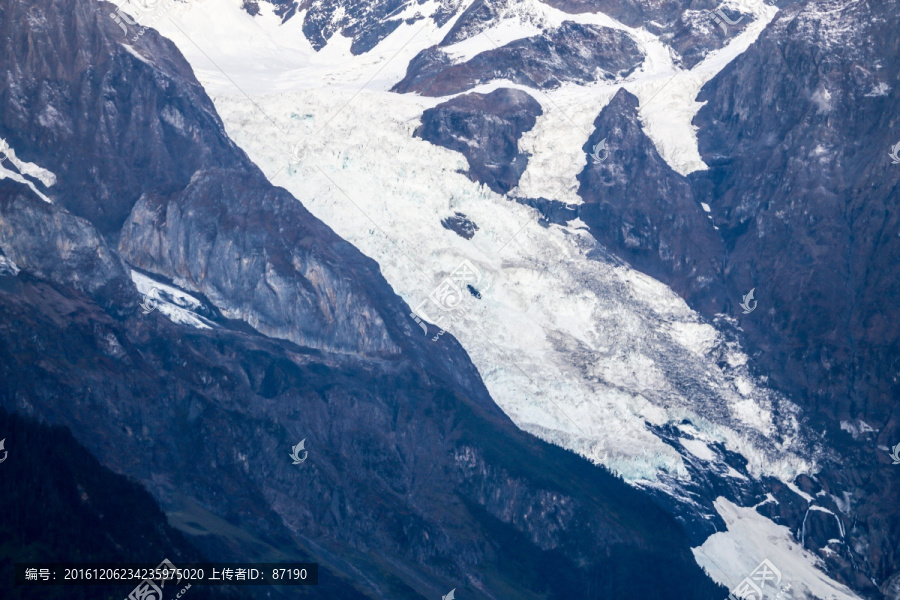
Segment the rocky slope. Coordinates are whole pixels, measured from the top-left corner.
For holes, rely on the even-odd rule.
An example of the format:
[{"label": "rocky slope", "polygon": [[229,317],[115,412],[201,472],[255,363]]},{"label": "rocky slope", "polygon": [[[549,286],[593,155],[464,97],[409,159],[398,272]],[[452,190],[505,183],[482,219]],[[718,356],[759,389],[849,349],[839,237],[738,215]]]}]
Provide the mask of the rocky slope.
[{"label": "rocky slope", "polygon": [[506,193],[516,186],[527,165],[527,156],[519,151],[518,142],[524,132],[531,130],[542,111],[540,104],[525,92],[509,89],[499,89],[489,94],[470,94],[462,95],[426,111],[422,117],[422,125],[416,130],[415,135],[431,142],[463,153],[469,162],[471,179],[486,184],[497,193]]},{"label": "rocky slope", "polygon": [[[695,306],[702,305],[711,315],[723,309],[725,300],[720,280],[722,268],[720,258],[723,245],[702,206],[695,198],[689,184],[666,164],[640,127],[637,98],[621,89],[598,116],[594,124],[594,131],[583,148],[590,157],[585,168],[579,175],[579,194],[585,202],[576,209],[577,216],[587,224],[593,236],[606,247],[617,249],[617,254],[639,269],[668,284]],[[594,154],[594,147],[607,144],[605,159],[602,149]]]},{"label": "rocky slope", "polygon": [[[0,407],[52,424],[63,425],[106,467],[139,481],[209,558],[304,559],[321,562],[319,593],[332,598],[434,598],[455,587],[465,598],[604,596],[710,598],[725,594],[694,563],[681,527],[645,495],[587,461],[519,431],[493,403],[463,349],[448,335],[438,352],[411,329],[410,310],[390,289],[374,264],[304,210],[287,192],[273,187],[225,135],[215,110],[177,49],[150,30],[127,46],[107,4],[84,0],[1,0],[0,21],[5,84],[0,92],[0,134],[20,157],[56,174],[45,199],[10,177],[0,181],[0,246],[5,266],[0,282]],[[172,322],[170,305],[144,314],[134,282],[148,275],[159,287],[208,307],[194,326]],[[292,465],[287,451],[302,438],[310,454],[303,465]]]},{"label": "rocky slope", "polygon": [[455,62],[438,47],[424,51],[409,64],[406,77],[394,87],[394,92],[415,92],[431,96],[445,96],[461,92],[495,80],[503,80],[540,89],[557,88],[565,82],[589,83],[599,79],[612,80],[624,78],[640,64],[642,57],[635,42],[621,31],[564,21],[560,26],[540,35],[516,40],[505,45],[484,51],[464,62]]},{"label": "rocky slope", "polygon": [[[28,587],[14,586],[14,562],[122,562],[160,564],[165,557],[177,566],[189,562],[205,562],[203,555],[186,540],[183,534],[171,527],[152,497],[138,484],[104,467],[62,427],[48,427],[25,417],[0,412],[0,434],[6,442],[1,471],[6,490],[0,497],[0,508],[4,517],[0,524],[3,543],[0,547],[0,590],[4,597],[17,600],[26,598],[91,600],[122,597],[130,591],[130,586],[115,588],[88,585]],[[191,586],[190,596],[200,599],[246,600],[252,597],[238,588]],[[171,600],[185,585],[165,587],[166,600]]]}]

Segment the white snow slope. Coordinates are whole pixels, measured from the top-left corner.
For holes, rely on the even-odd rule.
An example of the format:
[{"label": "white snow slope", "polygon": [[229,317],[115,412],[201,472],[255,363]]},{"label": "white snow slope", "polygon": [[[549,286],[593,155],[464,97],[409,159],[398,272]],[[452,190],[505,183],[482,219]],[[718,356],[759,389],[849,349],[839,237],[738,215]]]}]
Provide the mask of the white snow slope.
[{"label": "white snow slope", "polygon": [[172,321],[179,324],[191,326],[200,329],[212,329],[212,323],[194,312],[202,306],[201,302],[192,296],[175,287],[160,282],[132,269],[131,278],[138,291],[145,297],[145,301],[149,300],[152,306]]},{"label": "white snow slope", "polygon": [[51,199],[39,190],[33,180],[40,182],[44,188],[53,186],[56,182],[55,174],[33,163],[23,161],[17,157],[15,151],[4,138],[0,138],[0,180],[8,179],[27,186],[39,197],[47,203],[52,203]]},{"label": "white snow slope", "polygon": [[[388,93],[417,53],[441,40],[454,21],[439,29],[430,19],[402,25],[367,55],[351,56],[349,40],[336,35],[322,52],[315,53],[301,32],[303,13],[282,25],[266,3],[255,19],[239,9],[242,0],[195,0],[170,5],[154,26],[179,46],[215,103],[230,135],[275,183],[288,189],[314,214],[379,264],[386,278],[411,307],[416,307],[465,259],[479,270],[482,299],[469,301],[467,312],[447,326],[468,352],[496,402],[521,428],[609,467],[634,485],[662,490],[682,502],[693,505],[689,464],[736,479],[768,475],[789,483],[800,473],[814,474],[817,467],[799,430],[799,410],[750,375],[742,348],[696,314],[668,287],[608,257],[574,221],[570,227],[540,227],[533,211],[470,181],[458,172],[468,167],[462,155],[412,137],[424,110],[446,100]],[[533,155],[521,186],[526,193],[577,203],[575,176],[587,161],[581,150],[595,116],[622,85],[639,97],[644,127],[670,165],[683,173],[703,167],[690,121],[699,106],[694,99],[701,85],[751,44],[776,10],[758,0],[740,0],[741,11],[757,17],[752,26],[689,72],[675,67],[669,50],[646,30],[631,30],[603,15],[563,15],[536,0],[523,0],[520,22],[513,17],[482,34],[501,43],[534,34],[534,24],[565,18],[620,28],[636,39],[647,56],[641,69],[625,81],[580,87],[570,84],[548,94],[528,89],[546,111],[520,145]],[[464,213],[480,227],[472,240],[465,240],[439,223],[456,211]],[[755,548],[767,533],[760,527],[730,528],[728,537]],[[796,581],[812,591],[816,581],[830,581],[804,557],[804,569]],[[655,425],[672,427],[683,440],[678,449],[664,442],[648,427]],[[749,463],[745,475],[724,464],[723,449],[745,456]],[[472,38],[450,49],[453,56],[465,57],[484,49]],[[707,567],[712,577],[728,586],[745,575]],[[427,14],[438,5],[429,1],[411,11]],[[411,318],[409,335],[424,335]],[[510,84],[498,81],[477,91]]]},{"label": "white snow slope", "polygon": [[732,589],[745,577],[749,576],[758,564],[767,559],[778,568],[782,577],[778,584],[782,588],[791,586],[786,598],[812,598],[826,600],[851,600],[858,597],[845,586],[830,579],[814,567],[818,559],[796,542],[787,528],[776,524],[756,512],[753,507],[739,507],[723,498],[716,500],[716,508],[727,524],[728,530],[711,536],[701,547],[693,550],[696,560],[714,579]]}]

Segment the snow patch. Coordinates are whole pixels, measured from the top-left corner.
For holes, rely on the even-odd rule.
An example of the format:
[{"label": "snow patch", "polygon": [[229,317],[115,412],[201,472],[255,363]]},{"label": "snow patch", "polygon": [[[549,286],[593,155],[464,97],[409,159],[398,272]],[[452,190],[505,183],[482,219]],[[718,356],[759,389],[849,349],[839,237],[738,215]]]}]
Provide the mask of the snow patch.
[{"label": "snow patch", "polygon": [[133,47],[129,44],[121,43],[120,45],[131,55],[136,58],[140,61],[147,65],[154,66],[152,62],[146,58],[141,54]]},{"label": "snow patch", "polygon": [[0,276],[17,276],[21,269],[11,260],[4,255],[0,254]]},{"label": "snow patch", "polygon": [[693,455],[702,460],[710,462],[716,459],[716,454],[705,444],[699,440],[683,439],[679,439],[680,443]]},{"label": "snow patch", "polygon": [[52,200],[39,190],[31,179],[36,180],[42,184],[44,188],[53,186],[56,182],[56,176],[51,172],[33,163],[23,161],[17,157],[15,151],[4,138],[0,138],[0,180],[7,179],[26,185],[39,197],[47,203],[52,203]]},{"label": "snow patch", "polygon": [[807,503],[811,503],[813,501],[813,497],[807,493],[803,491],[792,482],[785,482],[786,486],[795,493],[803,498]]},{"label": "snow patch", "polygon": [[887,96],[890,92],[892,88],[887,84],[883,82],[879,82],[869,93],[865,94],[865,97],[878,97]]},{"label": "snow patch", "polygon": [[876,432],[879,431],[861,420],[859,420],[855,423],[845,420],[840,422],[840,426],[841,430],[849,432],[855,440],[860,436],[869,433]]},{"label": "snow patch", "polygon": [[186,325],[200,329],[211,329],[214,324],[192,311],[200,309],[203,305],[198,299],[180,289],[158,281],[137,271],[131,270],[131,278],[139,293],[153,301],[160,312],[176,324]]},{"label": "snow patch", "polygon": [[714,580],[731,589],[752,572],[763,559],[767,559],[783,574],[779,586],[791,585],[790,597],[795,598],[839,600],[860,600],[858,596],[845,586],[833,580],[816,568],[818,558],[800,546],[794,539],[788,528],[777,524],[756,512],[753,507],[740,507],[721,497],[714,502],[717,512],[726,523],[727,531],[714,534],[699,547],[693,549],[695,558]]}]

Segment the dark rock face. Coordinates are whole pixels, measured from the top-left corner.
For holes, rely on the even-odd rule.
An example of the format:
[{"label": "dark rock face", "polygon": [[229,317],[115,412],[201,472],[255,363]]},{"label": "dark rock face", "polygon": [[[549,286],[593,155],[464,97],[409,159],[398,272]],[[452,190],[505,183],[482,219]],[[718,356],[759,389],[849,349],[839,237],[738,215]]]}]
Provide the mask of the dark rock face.
[{"label": "dark rock face", "polygon": [[[705,88],[700,100],[708,102],[698,115],[700,148],[711,169],[697,187],[708,201],[728,247],[727,269],[732,290],[756,286],[766,293],[767,310],[746,320],[747,334],[766,351],[760,360],[777,368],[779,382],[788,388],[814,391],[810,401],[829,406],[830,417],[886,423],[898,396],[896,360],[900,355],[900,324],[896,302],[900,289],[896,258],[900,252],[897,205],[900,170],[890,163],[889,149],[900,140],[896,83],[900,45],[879,26],[880,19],[896,19],[896,7],[864,4],[829,15],[818,13],[833,2],[795,7],[780,15],[751,50]],[[846,27],[858,32],[836,44],[832,37]],[[882,66],[870,70],[855,67],[859,62]],[[791,58],[791,69],[774,52]]]},{"label": "dark rock face", "polygon": [[260,11],[259,6],[257,2],[250,0],[244,0],[242,4],[242,9],[252,16],[256,16]]},{"label": "dark rock face", "polygon": [[465,239],[469,240],[473,238],[475,233],[479,228],[474,222],[469,219],[462,213],[456,212],[453,216],[446,218],[441,221],[442,226],[449,230],[453,231]]},{"label": "dark rock face", "polygon": [[316,2],[312,0],[305,0],[298,5],[298,10],[308,9],[303,25],[303,32],[317,50],[325,46],[329,38],[337,32],[353,39],[350,50],[354,54],[360,54],[372,49],[375,45],[396,29],[402,23],[401,19],[389,17],[401,12],[411,4],[410,0],[344,0],[340,2]]},{"label": "dark rock face", "polygon": [[[28,41],[29,29],[17,26],[16,19],[33,23],[42,36],[60,43],[35,46],[34,79],[18,77],[0,92],[0,110],[10,117],[0,125],[0,133],[16,148],[22,147],[25,161],[39,156],[43,166],[56,174],[58,182],[50,191],[56,205],[14,210],[4,215],[5,253],[16,263],[37,259],[35,251],[48,252],[53,248],[17,247],[34,242],[15,233],[47,219],[46,213],[58,214],[69,229],[92,225],[134,265],[173,279],[183,279],[188,289],[207,295],[230,317],[245,320],[263,332],[313,346],[375,354],[397,352],[373,298],[359,283],[377,275],[377,267],[313,218],[287,193],[272,189],[244,154],[226,136],[214,109],[183,58],[166,39],[143,37],[135,43],[135,52],[146,57],[146,62],[118,45],[122,31],[94,4],[80,2],[64,15],[57,3],[33,3],[26,12],[11,12],[3,23],[9,56]],[[123,268],[106,243],[83,232],[84,249],[48,266],[95,280],[110,279],[109,270]],[[84,30],[82,43],[110,50],[95,57],[64,54],[69,35],[62,28],[67,19]],[[324,290],[330,286],[352,293],[347,297],[354,310],[334,305]],[[54,115],[53,121],[36,119],[32,110]],[[230,170],[209,172],[220,165],[230,165]],[[269,218],[282,224],[273,231]]]},{"label": "dark rock face", "polygon": [[523,133],[533,129],[537,117],[543,112],[539,103],[527,93],[518,90],[503,88],[487,94],[472,93],[459,96],[424,112],[422,118],[422,125],[413,134],[437,145],[461,152],[466,157],[470,167],[469,176],[472,180],[486,184],[495,192],[505,193],[516,186],[527,165],[527,156],[518,150],[518,141]]},{"label": "dark rock face", "polygon": [[22,186],[4,179],[0,184],[0,238],[4,255],[18,266],[39,276],[69,284],[88,294],[126,302],[133,287],[122,281],[126,278],[127,266],[87,220],[75,216],[56,205],[35,201],[17,194]]},{"label": "dark rock face", "polygon": [[493,23],[502,18],[504,10],[510,8],[510,2],[502,0],[491,1],[481,0],[474,0],[466,10],[461,14],[448,33],[438,46],[448,46],[478,35]]},{"label": "dark rock face", "polygon": [[[59,586],[31,588],[28,595],[14,585],[14,561],[61,562],[160,563],[165,557],[177,566],[190,562],[204,562],[205,558],[180,532],[172,528],[152,497],[138,484],[105,468],[63,428],[46,426],[30,419],[0,411],[0,439],[6,440],[3,467],[4,494],[0,494],[0,510],[4,516],[0,523],[0,533],[4,542],[0,555],[0,592],[6,598],[31,597],[53,600],[87,600],[108,597],[110,586]],[[192,586],[190,595],[199,599],[247,599],[251,597],[239,588]],[[163,588],[167,598],[173,598],[183,584],[170,591],[168,585]]]},{"label": "dark rock face", "polygon": [[[34,1],[26,9],[18,3],[5,3],[1,25],[0,50],[6,65],[26,47],[33,46],[28,79],[10,68],[3,69],[0,91],[0,133],[26,162],[39,158],[42,166],[57,175],[57,183],[47,193],[56,203],[74,215],[88,220],[105,236],[116,233],[143,192],[169,194],[186,186],[196,171],[246,158],[227,137],[201,87],[193,79],[189,65],[166,39],[147,43],[143,36],[135,44],[136,51],[158,67],[151,70],[139,57],[123,50],[116,43],[125,42],[121,29],[110,29],[109,4],[78,2],[64,18],[56,5]],[[84,48],[118,48],[105,54],[83,51],[77,56],[61,25],[69,21]],[[33,45],[29,35],[54,40],[59,43]],[[85,148],[105,148],[105,152],[84,152]],[[20,26],[27,20],[30,27]]]},{"label": "dark rock face", "polygon": [[450,64],[439,49],[426,50],[424,55],[411,62],[406,75],[393,89],[399,92],[417,92],[427,96],[442,96],[458,93],[493,80],[502,79],[540,89],[553,89],[568,81],[585,83],[603,79],[614,79],[626,76],[639,65],[643,57],[635,42],[621,31],[566,21],[558,28],[541,35],[515,41],[495,49],[482,52],[464,63]]},{"label": "dark rock face", "polygon": [[[0,408],[64,427],[107,468],[139,481],[210,559],[309,560],[321,563],[319,594],[332,599],[436,597],[455,587],[472,599],[502,598],[509,589],[528,598],[604,597],[713,599],[725,595],[696,566],[680,526],[647,496],[574,455],[524,434],[494,405],[465,352],[449,335],[438,348],[413,332],[410,310],[380,277],[377,266],[315,219],[284,191],[273,187],[228,139],[212,105],[173,46],[149,30],[130,51],[120,44],[120,30],[103,7],[87,0],[0,0],[0,39],[5,40],[8,86],[0,94],[0,130],[21,156],[55,172],[59,180],[50,205],[13,181],[0,182],[0,250],[23,270],[0,276]],[[207,298],[221,314],[209,330],[176,325],[157,311],[142,316],[128,272],[133,265]],[[309,457],[303,465],[290,464],[289,448],[305,438]],[[549,564],[555,577],[542,576]]]},{"label": "dark rock face", "polygon": [[675,51],[675,62],[685,68],[692,69],[713,51],[723,48],[753,22],[754,18],[753,14],[745,14],[726,8],[717,8],[717,2],[708,3],[701,1],[690,3],[691,9],[673,15],[674,19],[661,28],[650,24],[651,30],[658,34],[663,42]]},{"label": "dark rock face", "polygon": [[[659,155],[653,144],[643,132],[638,119],[636,98],[625,90],[620,90],[595,120],[595,130],[584,147],[587,165],[578,178],[580,185],[578,192],[585,203],[576,207],[577,215],[588,225],[593,236],[607,247],[617,249],[619,255],[637,268],[668,284],[683,296],[697,304],[703,304],[713,314],[720,311],[726,300],[720,282],[722,243],[685,178],[673,171]],[[595,146],[599,160],[593,157]]]},{"label": "dark rock face", "polygon": [[363,260],[281,188],[272,188],[260,174],[234,170],[215,169],[196,174],[184,191],[168,198],[146,195],[136,204],[120,235],[120,252],[131,264],[181,282],[211,299],[226,317],[243,320],[262,333],[311,347],[378,355],[399,353],[399,347],[392,341],[379,310],[372,305],[361,283],[378,276],[376,265]]}]

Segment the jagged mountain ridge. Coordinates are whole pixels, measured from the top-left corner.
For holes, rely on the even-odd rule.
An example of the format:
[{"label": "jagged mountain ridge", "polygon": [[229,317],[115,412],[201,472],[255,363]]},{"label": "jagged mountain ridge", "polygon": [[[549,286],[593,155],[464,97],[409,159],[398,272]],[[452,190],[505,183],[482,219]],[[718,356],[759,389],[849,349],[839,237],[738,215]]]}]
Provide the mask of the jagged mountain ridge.
[{"label": "jagged mountain ridge", "polygon": [[259,14],[262,6],[271,6],[281,20],[303,19],[302,32],[316,50],[321,50],[336,34],[352,39],[351,49],[354,54],[362,54],[372,49],[404,23],[432,22],[439,27],[453,21],[453,26],[436,47],[446,47],[478,36],[500,20],[517,20],[544,28],[547,8],[576,19],[581,14],[604,13],[630,27],[644,27],[654,35],[659,35],[676,52],[678,61],[690,67],[695,65],[711,51],[722,47],[728,40],[708,18],[710,11],[721,8],[732,24],[732,32],[746,28],[753,14],[742,5],[723,4],[710,0],[688,0],[680,2],[655,2],[644,0],[488,0],[441,0],[432,8],[421,0],[334,0],[327,2],[315,2],[311,0],[244,0],[241,6],[251,15]]},{"label": "jagged mountain ridge", "polygon": [[[21,562],[115,562],[160,564],[165,557],[177,566],[190,562],[205,562],[203,555],[169,524],[152,497],[140,485],[105,468],[62,427],[48,427],[25,417],[0,411],[0,433],[5,441],[2,476],[6,488],[0,502],[4,518],[0,523],[4,543],[0,556],[0,587],[5,597],[16,600],[23,598],[93,600],[117,597],[108,586],[47,586],[29,589],[14,585],[14,564]],[[239,589],[219,587],[192,586],[190,595],[202,599],[247,600],[251,597]],[[185,586],[181,585],[171,592],[166,589],[169,598]]]},{"label": "jagged mountain ridge", "polygon": [[[665,588],[686,598],[709,598],[722,593],[691,561],[686,539],[673,520],[640,493],[582,459],[523,434],[494,405],[463,350],[447,335],[439,353],[411,334],[409,311],[381,278],[376,265],[340,239],[280,189],[271,187],[226,136],[212,106],[174,46],[149,30],[132,46],[125,46],[107,4],[45,0],[33,3],[5,0],[0,6],[9,87],[0,92],[0,133],[21,156],[52,171],[58,178],[46,201],[13,180],[0,181],[0,247],[13,268],[1,278],[3,407],[64,426],[106,465],[143,483],[169,512],[201,511],[229,522],[226,533],[208,530],[199,538],[210,558],[241,556],[268,547],[322,562],[321,591],[333,597],[420,597],[456,584],[473,598],[499,598],[497,589],[521,589],[550,597],[608,595],[654,598]],[[216,308],[209,327],[184,328],[155,311],[143,316],[130,271],[132,265]],[[304,435],[312,456],[303,471],[289,464],[286,450]],[[551,581],[535,578],[542,563],[570,576]],[[183,152],[190,157],[183,170],[171,168]],[[648,561],[658,565],[654,573],[639,575]],[[279,309],[299,305],[297,316]]]},{"label": "jagged mountain ridge", "polygon": [[540,35],[511,42],[501,47],[482,52],[466,62],[455,64],[437,47],[423,52],[410,65],[406,77],[392,89],[401,93],[415,92],[431,96],[446,96],[465,91],[492,80],[503,79],[539,89],[557,88],[567,81],[590,82],[600,79],[614,79],[626,77],[640,64],[642,57],[635,42],[619,31],[565,21],[560,27]]}]

